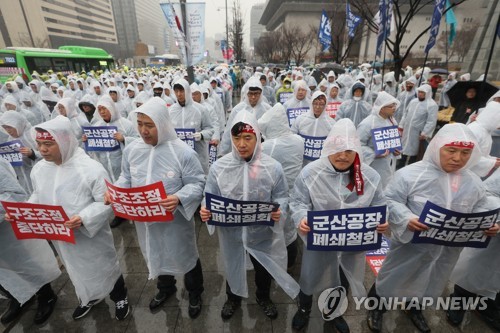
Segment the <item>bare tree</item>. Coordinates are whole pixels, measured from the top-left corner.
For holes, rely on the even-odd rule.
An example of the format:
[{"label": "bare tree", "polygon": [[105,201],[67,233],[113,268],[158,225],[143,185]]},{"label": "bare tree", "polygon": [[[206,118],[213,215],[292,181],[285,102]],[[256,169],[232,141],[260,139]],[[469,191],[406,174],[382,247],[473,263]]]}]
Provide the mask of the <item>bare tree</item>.
[{"label": "bare tree", "polygon": [[303,32],[300,28],[296,27],[292,32],[295,38],[291,46],[292,52],[292,56],[297,66],[303,63],[307,54],[311,49],[316,38],[311,38],[311,35],[315,32],[310,29],[309,32]]},{"label": "bare tree", "polygon": [[[426,36],[431,27],[431,25],[422,28],[422,30],[403,52],[401,48],[402,42],[410,23],[414,17],[418,14],[427,6],[434,6],[436,0],[393,0],[393,13],[395,24],[395,34],[388,37],[385,41],[385,45],[392,56],[394,60],[394,70],[397,81],[401,73],[404,61],[407,59],[412,49],[423,36]],[[351,0],[351,5],[360,15],[371,32],[376,34],[378,30],[378,25],[374,18],[378,10],[378,2],[367,0]],[[443,16],[449,10],[468,0],[455,0],[448,9],[443,12]],[[413,23],[412,28],[417,28]]]},{"label": "bare tree", "polygon": [[471,24],[466,26],[461,29],[456,31],[456,35],[451,45],[448,44],[448,33],[442,32],[437,42],[437,46],[440,51],[445,52],[448,48],[448,59],[456,56],[458,62],[463,62],[465,57],[466,56],[475,37],[479,24],[478,22],[474,22]]},{"label": "bare tree", "polygon": [[48,38],[49,37],[43,38],[38,37],[32,38],[29,34],[25,32],[23,33],[19,33],[18,38],[18,45],[24,47],[48,48],[52,47],[51,46],[50,42]]},{"label": "bare tree", "polygon": [[233,48],[235,58],[237,62],[241,62],[244,58],[243,41],[243,33],[244,26],[243,17],[241,12],[241,8],[239,0],[235,0],[232,11],[233,11],[233,16],[232,20],[233,20],[232,24],[229,29],[229,37],[231,44]]},{"label": "bare tree", "polygon": [[258,40],[255,45],[255,52],[261,57],[264,62],[270,62],[277,61],[281,60],[279,55],[280,51],[281,37],[281,31],[271,31],[273,32],[268,32],[262,35]]}]

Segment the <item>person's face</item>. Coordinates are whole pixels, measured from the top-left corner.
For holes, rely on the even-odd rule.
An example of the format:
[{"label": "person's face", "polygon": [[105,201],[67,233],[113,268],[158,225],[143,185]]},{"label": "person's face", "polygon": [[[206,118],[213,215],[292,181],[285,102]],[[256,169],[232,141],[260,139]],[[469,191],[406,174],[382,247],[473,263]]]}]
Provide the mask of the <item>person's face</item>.
[{"label": "person's face", "polygon": [[170,90],[168,89],[164,89],[164,92],[166,96],[170,96]]},{"label": "person's face", "polygon": [[30,84],[30,86],[32,90],[34,93],[38,93],[38,89],[36,85],[34,84]]},{"label": "person's face", "polygon": [[298,100],[302,100],[306,97],[307,91],[307,90],[303,88],[300,88],[297,90],[296,97]]},{"label": "person's face", "polygon": [[214,90],[217,86],[217,85],[216,81],[212,81],[211,84],[211,85]]},{"label": "person's face", "polygon": [[58,110],[60,114],[61,115],[67,117],[67,112],[64,106],[65,105],[59,104],[58,105]]},{"label": "person's face", "polygon": [[94,90],[97,95],[100,95],[101,93],[101,91],[100,86],[96,86],[95,85]]},{"label": "person's face", "polygon": [[326,86],[320,86],[320,90],[323,92],[326,92],[327,88]]},{"label": "person's face", "polygon": [[30,101],[23,101],[23,104],[28,107],[31,107],[32,106],[32,102]]},{"label": "person's face", "polygon": [[83,105],[82,108],[85,113],[87,113],[91,111],[92,109],[92,107],[88,105]]},{"label": "person's face", "polygon": [[493,101],[498,102],[500,103],[500,97],[497,97],[493,98]]},{"label": "person's face", "polygon": [[57,88],[55,87],[51,87],[52,92],[55,94],[57,94]]},{"label": "person's face", "polygon": [[470,158],[472,153],[472,149],[466,148],[461,148],[444,146],[440,148],[440,161],[441,167],[445,172],[450,173],[455,172],[459,170],[465,166]]},{"label": "person's face", "polygon": [[198,103],[201,103],[201,92],[200,92],[196,91],[198,92],[193,92],[192,95],[193,100]]},{"label": "person's face", "polygon": [[11,84],[10,83],[6,83],[6,85],[5,85],[7,89],[9,92],[13,92],[13,89]]},{"label": "person's face", "polygon": [[98,107],[99,116],[100,115],[102,119],[106,122],[109,122],[111,119],[111,115],[110,111],[104,106],[100,105]]},{"label": "person's face", "polygon": [[62,98],[63,98],[64,91],[60,90],[57,91],[57,92],[61,99]]},{"label": "person's face", "polygon": [[266,85],[266,80],[264,79],[260,79],[260,81],[263,87],[264,86]]},{"label": "person's face", "polygon": [[426,93],[423,91],[418,91],[417,98],[418,96],[419,101],[424,101],[426,97]]},{"label": "person's face", "polygon": [[17,83],[17,85],[19,89],[23,89],[23,84],[21,83]]},{"label": "person's face", "polygon": [[139,91],[143,91],[144,89],[144,85],[140,83],[138,85],[138,89]]},{"label": "person's face", "polygon": [[16,128],[6,125],[2,125],[2,126],[9,135],[10,136],[14,138],[18,138],[19,136]]},{"label": "person's face", "polygon": [[154,96],[161,97],[163,90],[162,88],[155,88],[154,90],[153,88]]},{"label": "person's face", "polygon": [[185,92],[185,90],[183,89],[174,89],[174,92],[178,102],[179,102],[180,105],[184,105],[186,101]]},{"label": "person's face", "polygon": [[476,90],[474,89],[468,89],[466,92],[466,96],[468,99],[472,99],[476,97]]},{"label": "person's face", "polygon": [[414,85],[410,83],[406,83],[405,85],[407,93],[408,92],[412,91],[412,90],[414,86]]},{"label": "person's face", "polygon": [[393,117],[396,111],[396,103],[392,103],[394,104],[387,105],[381,108],[380,112],[378,113],[384,118],[388,118]]},{"label": "person's face", "polygon": [[326,103],[325,99],[321,98],[316,98],[312,103],[313,108],[313,112],[316,117],[319,117],[322,113],[323,112],[326,105]]},{"label": "person's face", "polygon": [[131,90],[127,90],[127,95],[128,93],[129,98],[134,98],[135,96],[135,92]]},{"label": "person's face", "polygon": [[334,99],[335,98],[338,96],[338,88],[336,87],[332,87],[330,90],[330,97]]},{"label": "person's face", "polygon": [[203,93],[204,98],[205,100],[208,99],[208,93]]},{"label": "person's face", "polygon": [[148,116],[142,113],[138,113],[137,118],[137,124],[139,133],[144,142],[153,146],[157,145],[158,141],[158,131],[156,126],[153,120]]},{"label": "person's face", "polygon": [[118,96],[117,92],[113,91],[110,91],[109,94],[113,101],[116,102],[117,102],[118,98]]},{"label": "person's face", "polygon": [[251,106],[254,107],[256,106],[260,98],[262,91],[260,90],[256,90],[258,91],[248,91],[247,94],[248,99]]},{"label": "person's face", "polygon": [[354,162],[356,156],[356,152],[352,150],[347,150],[345,151],[333,154],[328,156],[328,158],[330,162],[335,168],[337,170],[343,171],[349,169]]},{"label": "person's face", "polygon": [[70,80],[69,85],[72,91],[73,90],[75,89],[75,85],[73,81],[71,81]]},{"label": "person's face", "polygon": [[47,140],[36,140],[38,148],[39,151],[41,155],[46,161],[53,162],[58,165],[62,163],[62,156],[58,145],[55,141]]},{"label": "person's face", "polygon": [[331,76],[329,78],[328,76],[328,81],[329,83],[333,83],[335,79],[335,77]]},{"label": "person's face", "polygon": [[16,110],[17,106],[16,108],[16,105],[8,103],[4,103],[5,108],[10,111]]},{"label": "person's face", "polygon": [[252,133],[247,133],[243,132],[236,136],[232,136],[232,140],[233,144],[236,148],[240,157],[246,160],[250,159],[253,155],[257,142],[256,135]]},{"label": "person's face", "polygon": [[83,90],[83,83],[79,81],[77,83],[79,89],[82,90]]},{"label": "person's face", "polygon": [[353,96],[356,97],[362,97],[363,93],[364,92],[360,89],[356,89],[353,93]]}]

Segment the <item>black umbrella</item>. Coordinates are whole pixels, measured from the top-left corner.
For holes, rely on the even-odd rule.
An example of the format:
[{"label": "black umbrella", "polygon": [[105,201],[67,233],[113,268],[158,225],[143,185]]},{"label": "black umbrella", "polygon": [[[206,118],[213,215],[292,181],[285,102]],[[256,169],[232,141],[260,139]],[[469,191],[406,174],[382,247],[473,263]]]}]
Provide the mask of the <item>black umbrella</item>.
[{"label": "black umbrella", "polygon": [[326,78],[326,75],[322,72],[319,70],[313,70],[313,73],[312,71],[311,76],[313,76],[319,85],[322,79]]},{"label": "black umbrella", "polygon": [[481,81],[458,81],[447,93],[450,100],[450,104],[456,108],[466,97],[467,90],[471,88],[475,88],[477,93],[476,98],[479,104],[479,108],[484,107],[489,98],[495,94],[499,89],[495,86],[490,83]]},{"label": "black umbrella", "polygon": [[322,71],[322,72],[327,73],[331,70],[334,71],[337,76],[340,74],[346,73],[344,67],[338,64],[334,63],[322,63],[324,64],[320,64],[318,68]]},{"label": "black umbrella", "polygon": [[447,75],[449,74],[448,70],[440,68],[435,68],[437,69],[433,69],[429,72],[435,74],[440,74]]}]

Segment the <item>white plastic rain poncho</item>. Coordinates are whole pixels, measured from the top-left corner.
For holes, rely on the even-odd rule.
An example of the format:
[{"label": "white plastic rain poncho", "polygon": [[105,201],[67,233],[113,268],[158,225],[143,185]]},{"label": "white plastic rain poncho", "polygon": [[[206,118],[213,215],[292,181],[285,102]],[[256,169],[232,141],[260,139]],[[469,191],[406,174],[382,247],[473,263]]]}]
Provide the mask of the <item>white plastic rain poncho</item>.
[{"label": "white plastic rain poncho", "polygon": [[30,112],[34,116],[33,121],[35,122],[34,126],[35,125],[44,121],[45,121],[44,114],[44,113],[40,107],[40,104],[42,104],[46,109],[46,107],[43,103],[38,104],[34,101],[32,97],[28,92],[24,91],[23,90],[20,94],[20,104],[22,108]]},{"label": "white plastic rain poncho", "polygon": [[377,97],[378,93],[382,90],[382,75],[380,74],[376,74],[372,76],[372,79],[370,83],[371,97],[373,102]]},{"label": "white plastic rain poncho", "polygon": [[372,130],[375,129],[397,125],[397,122],[392,117],[385,119],[379,114],[381,109],[385,106],[396,104],[396,107],[399,107],[400,102],[389,94],[385,92],[380,92],[373,106],[372,113],[359,124],[357,128],[357,132],[359,136],[362,147],[363,160],[368,165],[378,172],[381,177],[381,182],[384,189],[389,183],[395,171],[396,163],[396,156],[391,153],[384,157],[376,157],[372,137]]},{"label": "white plastic rain poncho", "polygon": [[262,90],[262,85],[259,79],[255,77],[251,77],[246,83],[241,92],[242,101],[233,108],[230,115],[228,120],[226,126],[221,143],[219,147],[219,154],[224,155],[231,152],[232,146],[230,130],[232,128],[227,128],[232,124],[237,114],[244,111],[248,112],[252,114],[259,120],[265,112],[271,108],[270,105],[263,101],[263,96],[261,96],[257,103],[253,108],[248,100],[247,94],[250,88],[257,88]]},{"label": "white plastic rain poncho", "polygon": [[472,170],[477,173],[481,177],[485,177],[492,169],[495,165],[497,158],[490,155],[493,141],[492,137],[492,133],[500,127],[500,103],[493,101],[488,103],[486,107],[481,110],[475,121],[469,124],[468,126],[474,134],[478,142],[482,157],[476,165],[472,167]]},{"label": "white plastic rain poncho", "polygon": [[456,73],[453,72],[448,75],[448,79],[446,80],[440,93],[439,106],[445,108],[449,107],[451,105],[450,102],[447,92],[457,83],[456,77]]},{"label": "white plastic rain poncho", "polygon": [[83,133],[82,126],[91,126],[84,114],[79,112],[78,111],[75,105],[75,100],[72,98],[62,98],[55,107],[54,112],[60,115],[59,105],[63,106],[66,112],[66,117],[70,120],[71,124],[71,128],[76,138],[80,143]]},{"label": "white plastic rain poncho", "polygon": [[266,99],[268,104],[271,106],[273,106],[276,102],[276,98],[274,88],[269,85],[269,82],[267,76],[263,75],[260,77],[265,77],[266,79],[265,85],[262,86],[263,91],[262,93]]},{"label": "white plastic rain poncho", "polygon": [[[12,95],[6,95],[2,101],[1,110],[0,109],[0,114],[8,112],[15,112],[20,114],[24,117],[25,117],[28,122],[33,125],[37,123],[37,121],[35,115],[31,112],[21,107],[14,96]],[[6,104],[9,104],[15,106],[15,110],[8,110]]]},{"label": "white plastic rain poncho", "polygon": [[421,134],[426,136],[429,140],[431,138],[437,123],[438,106],[432,98],[432,90],[431,86],[427,84],[424,84],[417,89],[417,95],[420,91],[425,92],[425,99],[421,102],[417,97],[411,101],[406,109],[401,121],[398,126],[403,129],[402,138],[403,150],[402,154],[409,156],[416,156],[418,153],[420,142],[419,138]]},{"label": "white plastic rain poncho", "polygon": [[[0,249],[0,285],[8,291],[19,303],[23,304],[33,297],[38,290],[44,285],[56,279],[61,273],[54,254],[47,241],[38,239],[22,240],[18,240],[15,235],[10,224],[4,221],[5,210],[0,206]],[[0,158],[0,200],[12,202],[23,202],[26,198],[26,193],[17,181],[14,171],[8,162]]]},{"label": "white plastic rain poncho", "polygon": [[[94,125],[97,121],[101,120],[101,117],[100,117],[96,108],[96,105],[92,103],[92,100],[91,100],[89,95],[87,95],[82,97],[78,104],[78,107],[87,120],[91,125]],[[88,113],[84,112],[83,107],[84,105],[88,105],[93,107],[94,108],[94,112],[92,113]]]},{"label": "white plastic rain poncho", "polygon": [[[83,78],[79,78],[76,80],[77,86],[77,92],[75,95],[75,99],[80,100],[87,94],[88,94],[87,84],[85,80]],[[82,84],[82,88],[77,84],[80,83]]]},{"label": "white plastic rain poncho", "polygon": [[[44,84],[40,81],[36,79],[34,79],[28,83],[31,89],[30,89],[29,93],[33,100],[38,103],[38,102],[42,102],[41,95],[40,97],[41,88],[43,85]],[[36,86],[34,90],[32,86]]]},{"label": "white plastic rain poncho", "polygon": [[[336,118],[337,120],[345,118],[349,118],[354,124],[356,126],[371,113],[371,104],[366,101],[365,98],[368,93],[363,83],[357,81],[351,88],[351,94],[350,99],[344,100],[336,114]],[[363,94],[358,100],[353,96],[355,89],[362,89]]]},{"label": "white plastic rain poncho", "polygon": [[243,297],[248,297],[248,292],[246,268],[247,252],[261,264],[273,277],[277,283],[290,297],[295,298],[299,291],[299,286],[286,271],[287,255],[283,231],[283,226],[285,219],[283,212],[287,211],[288,197],[288,188],[281,164],[262,152],[261,136],[255,116],[247,111],[241,111],[236,116],[228,129],[229,133],[233,125],[242,122],[249,125],[256,131],[257,142],[252,158],[248,162],[240,157],[236,147],[232,144],[232,151],[215,162],[210,169],[204,193],[208,193],[236,200],[274,202],[279,203],[283,218],[272,226],[219,227],[208,226],[210,233],[217,229],[221,251],[224,263],[226,279],[233,294]]},{"label": "white plastic rain poncho", "polygon": [[[494,300],[500,291],[500,237],[491,237],[488,247],[483,249],[473,248],[465,248],[461,253],[458,261],[450,277],[451,281],[470,292],[487,297]],[[495,200],[497,207],[500,207],[500,171],[497,170],[483,183],[491,200]]]},{"label": "white plastic rain poncho", "polygon": [[23,165],[14,167],[19,182],[28,194],[32,194],[33,189],[30,177],[31,170],[35,164],[41,157],[38,152],[36,143],[31,136],[31,126],[27,120],[19,113],[10,111],[3,114],[0,118],[0,125],[4,125],[12,127],[16,129],[18,137],[8,137],[7,141],[20,140],[24,147],[32,149],[35,155],[31,158],[23,155],[22,161]]},{"label": "white plastic rain poncho", "polygon": [[[211,137],[209,140],[220,140],[220,130],[221,132],[220,124],[221,122],[217,115],[215,110],[210,103],[206,102],[203,95],[202,88],[196,83],[192,83],[190,86],[192,93],[199,92],[201,95],[201,99],[199,104],[193,100],[193,103],[198,107],[203,110],[204,113],[208,113],[210,121],[211,120],[214,131]],[[207,171],[208,173],[208,168]]]},{"label": "white plastic rain poncho", "polygon": [[[307,212],[386,205],[378,173],[370,167],[362,162],[361,146],[353,123],[348,119],[341,119],[333,126],[325,142],[321,154],[321,158],[307,165],[301,172],[295,182],[294,188],[290,195],[290,204],[293,220],[297,228],[303,219],[307,219]],[[340,285],[339,267],[341,266],[349,281],[353,296],[363,296],[366,292],[363,284],[365,273],[365,252],[311,251],[307,250],[307,238],[302,236],[304,243],[300,281],[301,290],[307,295]],[[364,184],[363,194],[357,195],[356,187],[352,192],[346,187],[350,182],[350,171],[340,172],[334,168],[328,156],[351,149],[357,152],[361,161],[361,171]]]},{"label": "white plastic rain poncho", "polygon": [[[292,190],[296,178],[302,168],[302,163],[304,151],[304,139],[291,131],[288,125],[288,120],[283,104],[277,103],[258,120],[259,129],[261,130],[265,140],[262,145],[262,151],[266,154],[277,160],[282,166],[288,185],[288,191]],[[297,237],[297,232],[290,215],[287,212],[287,218],[284,226],[285,242],[288,247]]]},{"label": "white plastic rain poncho", "polygon": [[[120,142],[120,149],[112,151],[92,152],[90,154],[91,156],[102,164],[108,172],[113,182],[117,180],[121,172],[122,154],[123,149],[134,140],[138,138],[138,134],[135,126],[128,119],[121,117],[120,113],[116,110],[113,100],[108,96],[103,96],[97,104],[97,107],[102,106],[106,107],[111,114],[110,122],[105,122],[101,117],[91,126],[116,126],[118,131],[124,136],[126,142]],[[98,113],[97,109],[95,113]]]},{"label": "white plastic rain poncho", "polygon": [[[422,161],[412,164],[397,171],[391,183],[386,189],[386,193],[389,211],[389,220],[391,231],[391,242],[390,249],[376,280],[376,288],[378,296],[387,297],[439,297],[444,289],[461,251],[462,247],[447,247],[443,245],[410,243],[414,233],[407,228],[410,218],[419,217],[427,200],[446,209],[462,213],[467,213],[490,210],[496,208],[487,206],[486,194],[480,178],[469,169],[480,159],[480,152],[477,146],[477,142],[472,132],[464,124],[447,124],[440,130],[429,144]],[[447,173],[441,168],[440,155],[440,148],[454,142],[466,142],[473,143],[474,147],[468,162],[463,168],[454,173]]]},{"label": "white plastic rain poncho", "polygon": [[[19,101],[19,95],[20,91],[15,81],[6,81],[2,88],[1,89],[4,95],[4,97],[6,97],[10,95],[15,98],[18,103]],[[7,86],[8,84],[10,85],[10,90],[12,91],[9,91]]]},{"label": "white plastic rain poncho", "polygon": [[335,123],[334,119],[328,116],[328,115],[324,110],[318,118],[314,115],[312,102],[321,96],[325,96],[325,94],[317,90],[313,95],[311,100],[310,109],[307,113],[300,115],[293,123],[291,129],[292,132],[299,135],[305,139],[304,144],[304,153],[303,166],[318,158],[319,158],[320,146],[316,145],[316,149],[314,149],[314,141],[321,140],[321,148],[324,140],[326,138],[332,127]]},{"label": "white plastic rain poncho", "polygon": [[173,105],[169,108],[169,112],[172,125],[175,129],[194,129],[195,133],[201,133],[202,139],[194,142],[194,147],[205,173],[208,173],[208,141],[210,141],[214,132],[214,126],[209,114],[200,108],[198,104],[193,101],[190,87],[188,82],[184,79],[179,79],[174,85],[179,84],[184,88],[185,96],[185,105],[181,106],[178,102]]},{"label": "white plastic rain poncho", "polygon": [[394,97],[396,97],[398,93],[397,89],[398,85],[397,81],[396,83],[394,72],[390,72],[384,75],[384,85],[383,90],[388,93]]},{"label": "white plastic rain poncho", "polygon": [[130,104],[124,102],[123,97],[121,94],[121,90],[119,87],[113,86],[109,88],[108,89],[108,94],[112,92],[115,92],[117,96],[117,101],[113,103],[115,103],[115,107],[120,113],[122,117],[127,118],[129,113],[132,109]]},{"label": "white plastic rain poncho", "polygon": [[[310,97],[308,97],[309,92],[309,88],[304,80],[300,80],[295,82],[293,95],[286,101],[283,105],[287,113],[293,109],[298,109],[298,111],[302,113],[306,113],[310,111],[312,101]],[[297,94],[299,89],[303,89],[307,91],[305,97],[301,100],[297,99]],[[292,124],[293,126],[293,121]]]},{"label": "white plastic rain poncho", "polygon": [[[173,98],[172,89],[169,83],[167,82],[165,82],[162,87],[163,89],[163,93],[162,97],[165,101],[166,102],[168,107],[169,107],[175,103],[175,99]],[[168,89],[170,93],[170,95],[166,95],[165,90],[167,90]]]},{"label": "white plastic rain poncho", "polygon": [[[222,104],[218,105],[215,98],[210,97],[211,91],[210,93],[211,87],[209,84],[204,84],[200,85],[201,94],[207,94],[207,98],[203,97],[203,105],[207,104],[214,110],[216,117],[212,121],[213,123],[218,122],[219,136],[217,139],[219,143],[222,138],[223,131],[225,130],[226,121],[225,114]],[[215,136],[215,130],[214,133],[213,139]],[[220,98],[219,101],[220,103]]]},{"label": "white plastic rain poncho", "polygon": [[166,104],[160,97],[154,97],[133,112],[140,112],[150,117],[155,124],[158,131],[158,142],[155,147],[139,139],[130,144],[124,151],[122,170],[120,177],[115,185],[126,188],[142,186],[162,181],[167,195],[176,195],[179,199],[180,203],[174,212],[174,220],[170,222],[135,223],[139,244],[149,270],[149,278],[153,279],[161,275],[172,275],[185,274],[194,268],[199,257],[196,245],[195,226],[193,216],[202,198],[204,182],[204,173],[196,153],[178,138],[172,124]]},{"label": "white plastic rain poncho", "polygon": [[54,163],[43,160],[37,163],[33,169],[31,175],[34,191],[29,200],[31,203],[55,205],[61,205],[70,219],[74,215],[81,216],[82,226],[74,230],[75,238],[75,244],[59,241],[51,241],[62,261],[75,288],[76,294],[82,304],[87,304],[90,300],[101,299],[110,293],[121,274],[120,268],[109,223],[113,215],[111,207],[104,205],[104,194],[106,190],[105,180],[109,177],[106,171],[100,164],[89,157],[82,149],[78,148],[78,142],[72,132],[69,118],[59,116],[52,120],[41,124],[36,127],[48,131],[54,138],[59,147],[62,157],[62,164],[58,165]]},{"label": "white plastic rain poncho", "polygon": [[408,82],[412,83],[414,86],[412,90],[408,91],[406,89],[399,94],[398,99],[400,103],[394,117],[398,123],[400,123],[406,111],[409,104],[412,100],[416,98],[416,89],[417,81],[415,77],[410,77],[409,79],[404,82]]}]

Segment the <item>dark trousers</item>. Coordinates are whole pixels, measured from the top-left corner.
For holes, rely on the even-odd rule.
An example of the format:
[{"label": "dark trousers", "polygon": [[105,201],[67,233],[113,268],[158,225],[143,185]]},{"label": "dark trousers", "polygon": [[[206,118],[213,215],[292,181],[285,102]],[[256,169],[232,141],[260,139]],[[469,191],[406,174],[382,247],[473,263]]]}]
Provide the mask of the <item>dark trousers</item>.
[{"label": "dark trousers", "polygon": [[124,275],[120,275],[120,276],[115,283],[113,289],[110,294],[110,298],[115,302],[117,302],[124,299],[127,295],[127,290],[123,276]]},{"label": "dark trousers", "polygon": [[[272,279],[272,277],[266,269],[254,258],[250,254],[250,258],[254,267],[255,273],[255,283],[257,288],[256,293],[256,297],[260,300],[270,299],[270,290]],[[229,299],[237,302],[241,301],[242,297],[237,295],[233,294],[226,280],[226,293]]]},{"label": "dark trousers", "polygon": [[287,246],[287,255],[288,257],[287,268],[290,268],[295,264],[298,253],[298,238],[292,242],[292,243]]},{"label": "dark trousers", "polygon": [[[492,317],[495,317],[496,313],[500,310],[500,307],[496,304],[496,300],[493,300],[489,298],[485,301],[487,308],[482,310],[477,310],[478,312],[482,312]],[[469,291],[463,288],[456,284],[454,286],[454,291],[452,296],[459,297],[466,297],[471,298],[482,297],[482,296]],[[497,299],[499,298],[497,293]]]},{"label": "dark trousers", "polygon": [[[203,283],[203,276],[201,263],[199,259],[198,259],[195,267],[184,275],[184,282],[186,290],[188,291],[191,297],[200,296],[204,290]],[[170,275],[159,275],[157,283],[157,288],[161,291],[169,294],[176,292],[176,281],[174,276]]]},{"label": "dark trousers", "polygon": [[[48,284],[43,285],[40,289],[36,294],[39,302],[47,302],[55,296],[55,294],[52,289],[50,283],[46,283]],[[0,291],[3,293],[11,300],[19,303],[7,290],[0,285]]]}]

